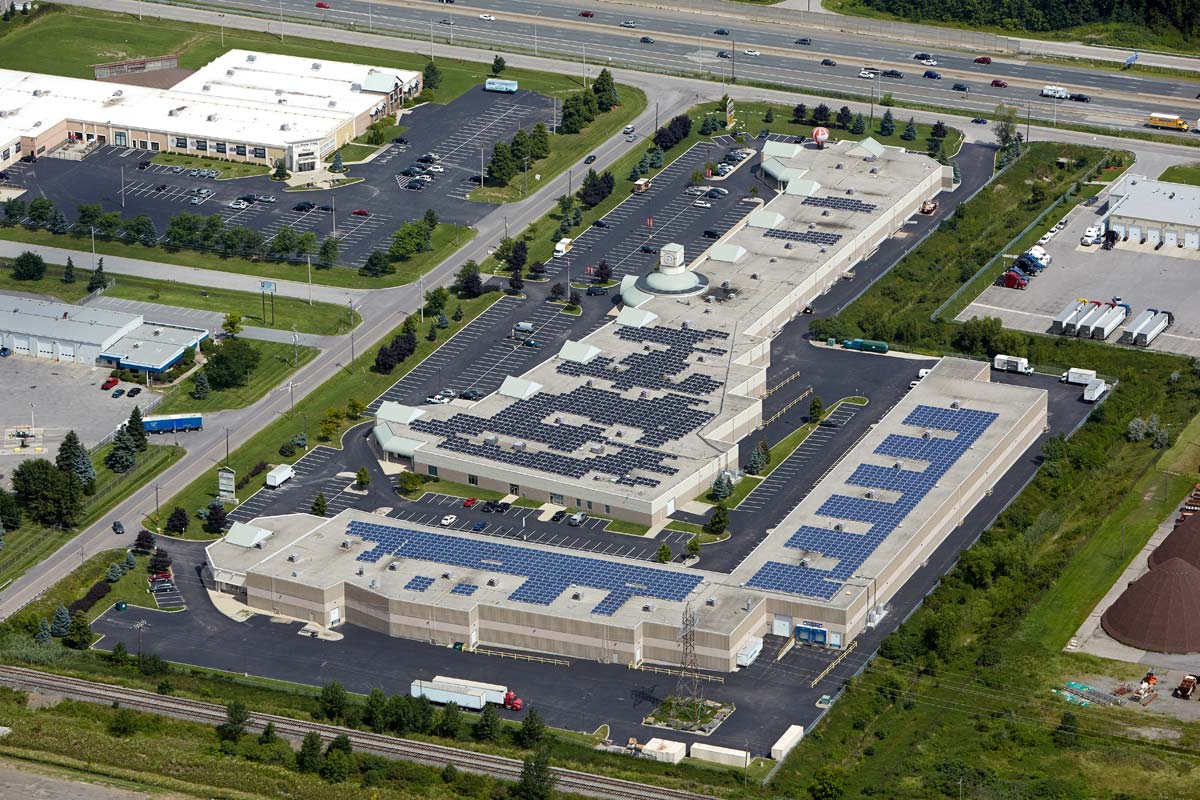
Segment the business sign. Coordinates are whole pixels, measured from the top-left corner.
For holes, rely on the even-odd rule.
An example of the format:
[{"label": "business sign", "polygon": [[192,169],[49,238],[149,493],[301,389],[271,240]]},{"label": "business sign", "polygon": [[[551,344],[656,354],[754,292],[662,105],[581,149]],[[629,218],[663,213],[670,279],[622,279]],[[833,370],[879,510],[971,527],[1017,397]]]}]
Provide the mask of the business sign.
[{"label": "business sign", "polygon": [[734,115],[735,107],[733,98],[728,98],[727,100],[725,112],[726,118],[726,128],[732,128],[734,121]]},{"label": "business sign", "polygon": [[264,292],[268,292],[274,294],[276,291],[276,283],[273,281],[260,281],[260,291]]},{"label": "business sign", "polygon": [[218,495],[219,499],[227,501],[236,502],[236,471],[229,467],[220,467],[217,472],[218,482]]},{"label": "business sign", "polygon": [[806,620],[802,620],[799,627],[805,627],[817,629],[822,629],[825,627],[822,623],[814,621]]}]

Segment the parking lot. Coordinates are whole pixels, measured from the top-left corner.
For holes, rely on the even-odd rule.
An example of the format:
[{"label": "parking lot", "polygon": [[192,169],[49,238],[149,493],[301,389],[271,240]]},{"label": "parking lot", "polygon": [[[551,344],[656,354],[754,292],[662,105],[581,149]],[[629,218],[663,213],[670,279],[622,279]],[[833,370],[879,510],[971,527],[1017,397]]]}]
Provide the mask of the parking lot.
[{"label": "parking lot", "polygon": [[[1114,249],[1105,251],[1099,245],[1081,246],[1081,235],[1088,226],[1098,224],[1105,204],[1102,197],[1093,207],[1079,206],[1068,215],[1066,227],[1044,245],[1054,261],[1022,290],[988,286],[957,318],[998,317],[1006,327],[1047,334],[1053,321],[1069,302],[1081,297],[1106,303],[1118,298],[1131,306],[1133,317],[1150,307],[1174,313],[1176,322],[1151,344],[1150,349],[1200,356],[1200,315],[1193,310],[1200,307],[1200,285],[1194,278],[1200,264],[1200,251],[1164,247],[1156,251],[1152,244],[1141,245],[1133,241],[1118,242]],[[1110,344],[1119,340],[1124,324],[1107,337]]]},{"label": "parking lot", "polygon": [[[298,232],[315,231],[320,239],[335,234],[341,241],[340,264],[359,267],[373,249],[387,249],[393,232],[404,222],[418,218],[431,207],[443,222],[472,226],[495,207],[465,199],[480,171],[481,151],[486,162],[496,141],[509,141],[519,128],[530,129],[537,121],[552,122],[552,100],[527,90],[511,95],[484,92],[481,88],[470,90],[447,105],[425,104],[402,117],[407,144],[388,144],[369,162],[349,166],[347,175],[364,180],[335,190],[284,191],[284,185],[262,176],[223,180],[192,174],[192,170],[157,164],[139,168],[156,153],[114,146],[103,147],[81,162],[42,157],[35,164],[17,163],[9,169],[11,182],[30,190],[24,197],[47,196],[72,220],[78,204],[101,203],[106,211],[119,210],[125,219],[145,213],[152,219],[162,241],[172,216],[183,212],[220,215],[228,226],[245,226],[263,234],[269,240],[286,224]],[[443,172],[432,174],[420,191],[405,190],[410,181],[400,173],[426,152],[438,154]],[[276,202],[253,202],[241,210],[229,206],[243,196],[273,196]],[[318,207],[306,212],[293,209],[306,199]]]},{"label": "parking lot", "polygon": [[[91,447],[125,421],[136,403],[145,403],[146,395],[131,399],[124,394],[118,398],[111,397],[111,391],[102,391],[99,387],[111,370],[15,355],[0,359],[0,440],[0,473],[7,474],[27,457],[43,457],[53,459],[61,440],[69,430],[75,430],[84,446]],[[32,422],[39,434],[28,447],[22,448],[16,431],[27,431]],[[120,383],[116,388],[129,390],[134,384]]]}]

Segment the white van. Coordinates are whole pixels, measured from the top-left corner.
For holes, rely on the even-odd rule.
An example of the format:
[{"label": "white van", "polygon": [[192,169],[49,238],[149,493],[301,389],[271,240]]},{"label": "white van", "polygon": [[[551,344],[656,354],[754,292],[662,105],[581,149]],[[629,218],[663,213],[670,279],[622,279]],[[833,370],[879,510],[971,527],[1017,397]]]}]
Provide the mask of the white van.
[{"label": "white van", "polygon": [[1062,99],[1069,99],[1070,93],[1064,88],[1059,86],[1045,85],[1041,91],[1041,96]]},{"label": "white van", "polygon": [[570,238],[561,238],[558,242],[555,247],[553,254],[554,258],[562,257],[572,249],[573,245],[573,240]]},{"label": "white van", "polygon": [[587,516],[585,512],[578,512],[571,515],[568,519],[568,525],[574,527],[578,527],[582,525],[585,520],[586,522]]},{"label": "white van", "polygon": [[533,324],[529,322],[523,321],[515,324],[513,329],[515,334],[519,334],[523,335],[528,334],[532,334],[534,330]]},{"label": "white van", "polygon": [[635,129],[634,125],[630,124],[625,126],[623,130],[623,134],[630,134],[634,133]]}]

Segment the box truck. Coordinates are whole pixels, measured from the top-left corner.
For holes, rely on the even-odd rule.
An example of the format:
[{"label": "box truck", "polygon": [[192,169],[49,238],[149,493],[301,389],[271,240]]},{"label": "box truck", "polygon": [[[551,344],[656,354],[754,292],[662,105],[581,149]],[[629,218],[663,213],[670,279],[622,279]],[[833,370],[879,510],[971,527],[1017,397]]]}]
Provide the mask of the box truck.
[{"label": "box truck", "polygon": [[553,257],[557,258],[566,255],[573,248],[573,240],[570,238],[561,238],[554,248]]},{"label": "box truck", "polygon": [[1001,371],[1014,372],[1027,375],[1032,374],[1034,370],[1029,364],[1027,359],[1022,357],[1013,357],[1001,354],[997,354],[994,358],[993,363],[993,368]]},{"label": "box truck", "polygon": [[272,469],[268,474],[266,478],[266,486],[273,488],[278,488],[295,476],[295,471],[291,464],[283,464]]},{"label": "box truck", "polygon": [[1084,389],[1083,398],[1086,402],[1095,402],[1104,394],[1108,387],[1105,381],[1100,379],[1096,379],[1089,382]]},{"label": "box truck", "polygon": [[1079,385],[1086,385],[1090,382],[1096,379],[1096,371],[1091,369],[1071,368],[1066,372],[1062,373],[1059,381],[1065,383]]}]

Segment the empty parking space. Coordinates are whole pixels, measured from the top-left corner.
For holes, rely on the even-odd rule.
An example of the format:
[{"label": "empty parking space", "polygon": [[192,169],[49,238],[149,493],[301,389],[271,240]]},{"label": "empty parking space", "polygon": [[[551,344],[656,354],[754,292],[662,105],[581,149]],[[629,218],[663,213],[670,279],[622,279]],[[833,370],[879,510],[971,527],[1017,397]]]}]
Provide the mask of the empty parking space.
[{"label": "empty parking space", "polygon": [[274,489],[265,487],[242,501],[228,515],[229,521],[246,523],[259,516],[269,514],[308,512],[316,495],[314,490],[307,505],[302,505],[302,500],[299,496],[303,491],[303,486],[311,482],[318,475],[330,469],[335,469],[340,451],[318,445],[292,464],[295,476],[281,487]]},{"label": "empty parking space", "polygon": [[164,610],[172,610],[184,608],[186,604],[182,595],[178,588],[172,590],[152,592],[157,608]]}]

